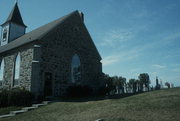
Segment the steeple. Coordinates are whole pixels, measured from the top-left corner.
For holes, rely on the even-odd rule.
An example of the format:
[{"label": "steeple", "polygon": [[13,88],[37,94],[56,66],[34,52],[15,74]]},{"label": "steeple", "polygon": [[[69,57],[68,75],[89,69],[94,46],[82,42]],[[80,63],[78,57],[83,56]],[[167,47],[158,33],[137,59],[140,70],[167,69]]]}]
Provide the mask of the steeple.
[{"label": "steeple", "polygon": [[21,36],[25,34],[25,30],[27,26],[24,23],[21,16],[18,5],[17,0],[16,2],[6,21],[1,25],[2,27],[1,45],[1,46],[5,45]]},{"label": "steeple", "polygon": [[5,23],[3,24],[2,25],[6,24],[6,23],[11,22],[22,26],[26,27],[26,26],[23,21],[20,13],[17,1],[16,2],[14,6],[7,19]]}]

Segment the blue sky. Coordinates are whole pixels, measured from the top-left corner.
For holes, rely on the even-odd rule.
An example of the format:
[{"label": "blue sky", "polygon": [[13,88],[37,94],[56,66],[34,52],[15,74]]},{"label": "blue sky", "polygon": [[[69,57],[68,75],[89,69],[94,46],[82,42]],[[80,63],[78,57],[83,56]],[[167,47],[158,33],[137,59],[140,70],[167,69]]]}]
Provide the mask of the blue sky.
[{"label": "blue sky", "polygon": [[[116,75],[126,77],[128,81],[131,78],[138,78],[139,73],[148,73],[153,84],[155,84],[155,79],[157,75],[163,82],[167,81],[175,84],[175,86],[180,86],[180,6],[180,0],[55,0],[51,1],[47,0],[19,0],[19,7],[25,24],[28,26],[27,31],[28,32],[40,26],[50,22],[75,10],[82,11],[85,15],[85,23],[102,57],[103,68],[103,72],[111,76]],[[4,22],[8,16],[16,0],[0,0],[0,23]]]}]

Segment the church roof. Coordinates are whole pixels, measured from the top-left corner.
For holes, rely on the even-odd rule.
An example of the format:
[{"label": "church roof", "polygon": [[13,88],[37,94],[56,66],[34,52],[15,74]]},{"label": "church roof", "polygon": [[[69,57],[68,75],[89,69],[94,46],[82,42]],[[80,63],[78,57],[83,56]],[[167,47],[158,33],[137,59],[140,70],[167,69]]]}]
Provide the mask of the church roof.
[{"label": "church roof", "polygon": [[26,28],[26,26],[23,21],[19,10],[17,2],[16,2],[13,9],[12,10],[7,19],[5,23],[3,24],[1,25],[3,25],[9,22],[12,22],[22,26],[25,26]]},{"label": "church roof", "polygon": [[23,45],[34,41],[37,40],[41,39],[45,35],[56,27],[61,24],[68,18],[76,14],[80,15],[79,14],[79,13],[77,10],[65,16],[54,21],[40,27],[24,35],[9,43],[5,45],[0,47],[0,53],[2,53],[15,48]]}]

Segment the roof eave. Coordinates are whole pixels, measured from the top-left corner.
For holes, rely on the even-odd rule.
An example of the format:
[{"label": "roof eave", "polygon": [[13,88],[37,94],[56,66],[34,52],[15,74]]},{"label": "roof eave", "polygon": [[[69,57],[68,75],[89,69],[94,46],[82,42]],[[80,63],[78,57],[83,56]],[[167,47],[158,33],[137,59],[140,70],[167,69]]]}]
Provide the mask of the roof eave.
[{"label": "roof eave", "polygon": [[[10,51],[14,50],[18,48],[22,48],[21,47],[29,44],[33,44],[33,42],[35,42],[39,40],[40,39],[36,39],[28,43],[25,43],[14,48],[9,48],[11,49],[1,51],[0,54],[0,55],[4,53],[8,53]],[[4,44],[4,46],[5,46],[5,45]]]},{"label": "roof eave", "polygon": [[8,23],[15,23],[15,24],[25,27],[26,28],[28,27],[24,24],[19,24],[14,22],[8,21],[6,21],[6,22],[0,25],[1,26],[3,26]]}]

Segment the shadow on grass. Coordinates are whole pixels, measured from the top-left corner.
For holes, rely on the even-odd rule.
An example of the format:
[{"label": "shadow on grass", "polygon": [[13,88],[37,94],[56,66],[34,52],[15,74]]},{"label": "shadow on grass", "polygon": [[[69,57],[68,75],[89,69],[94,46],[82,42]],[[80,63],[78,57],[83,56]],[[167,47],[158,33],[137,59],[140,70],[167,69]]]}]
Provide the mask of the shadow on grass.
[{"label": "shadow on grass", "polygon": [[138,93],[132,93],[118,94],[111,95],[101,96],[96,96],[82,97],[69,97],[57,98],[53,101],[71,102],[84,102],[93,101],[97,101],[111,99],[119,99],[124,98],[135,95],[143,93],[146,93],[144,92],[140,92]]},{"label": "shadow on grass", "polygon": [[11,111],[18,110],[22,108],[22,106],[17,107],[19,106],[12,106],[10,107],[6,107],[0,108],[0,115],[10,114],[8,113]]}]

